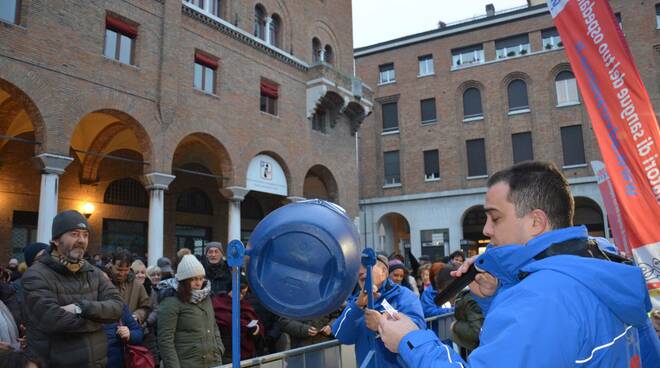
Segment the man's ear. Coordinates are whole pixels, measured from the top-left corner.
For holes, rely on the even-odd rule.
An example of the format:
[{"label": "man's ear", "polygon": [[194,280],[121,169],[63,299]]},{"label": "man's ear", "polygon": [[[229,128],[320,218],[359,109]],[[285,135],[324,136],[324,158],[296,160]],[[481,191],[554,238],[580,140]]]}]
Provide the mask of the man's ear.
[{"label": "man's ear", "polygon": [[531,235],[535,237],[543,233],[551,230],[551,226],[547,214],[543,211],[539,209],[535,209],[529,214],[531,221],[531,225],[530,232],[531,230]]}]

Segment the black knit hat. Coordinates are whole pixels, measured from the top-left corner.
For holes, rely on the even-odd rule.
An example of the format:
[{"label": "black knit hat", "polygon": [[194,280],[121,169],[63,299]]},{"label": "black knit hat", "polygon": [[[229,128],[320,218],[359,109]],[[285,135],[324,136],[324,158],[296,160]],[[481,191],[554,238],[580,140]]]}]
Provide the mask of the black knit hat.
[{"label": "black knit hat", "polygon": [[34,260],[36,256],[40,251],[49,249],[47,244],[36,242],[38,243],[33,243],[27,246],[23,249],[24,257],[26,263],[29,268],[34,262]]},{"label": "black knit hat", "polygon": [[58,213],[53,220],[52,229],[52,239],[54,240],[59,238],[63,234],[69,231],[74,230],[89,230],[89,225],[85,217],[77,211],[73,210],[69,210]]}]

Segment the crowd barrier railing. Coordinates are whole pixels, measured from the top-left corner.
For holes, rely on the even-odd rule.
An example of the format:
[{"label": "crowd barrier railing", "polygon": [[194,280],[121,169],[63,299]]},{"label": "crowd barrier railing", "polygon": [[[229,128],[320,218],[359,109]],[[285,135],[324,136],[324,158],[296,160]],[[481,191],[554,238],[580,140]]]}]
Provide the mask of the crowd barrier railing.
[{"label": "crowd barrier railing", "polygon": [[[356,368],[354,348],[352,345],[342,345],[336,340],[332,340],[303,347],[284,351],[241,361],[240,368]],[[428,329],[435,331],[441,340],[445,340],[451,338],[450,325],[455,320],[453,312],[425,319]],[[231,364],[227,364],[220,367],[223,368],[231,368]]]}]

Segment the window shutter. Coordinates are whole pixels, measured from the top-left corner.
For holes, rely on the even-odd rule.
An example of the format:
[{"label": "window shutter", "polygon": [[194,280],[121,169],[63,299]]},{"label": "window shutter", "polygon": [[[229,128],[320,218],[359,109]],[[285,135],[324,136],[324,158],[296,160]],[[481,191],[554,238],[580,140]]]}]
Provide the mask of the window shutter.
[{"label": "window shutter", "polygon": [[573,125],[575,126],[561,127],[561,135],[564,160],[564,165],[577,165],[586,163],[584,151],[582,131],[580,125]]},{"label": "window shutter", "polygon": [[261,92],[262,94],[272,98],[278,98],[279,94],[278,93],[279,87],[276,83],[269,81],[265,79],[262,79],[260,84]]},{"label": "window shutter", "polygon": [[528,98],[526,85],[524,81],[518,79],[511,82],[508,86],[508,95],[509,109],[510,111],[523,109],[528,108]]},{"label": "window shutter", "polygon": [[218,68],[218,61],[215,59],[204,54],[200,52],[196,52],[195,55],[195,62],[203,65],[215,70]]},{"label": "window shutter", "polygon": [[495,45],[496,49],[508,48],[513,47],[524,44],[528,44],[529,42],[529,38],[527,34],[522,34],[524,35],[520,35],[504,39],[498,40],[496,40]]},{"label": "window shutter", "polygon": [[138,31],[137,26],[128,23],[115,17],[108,15],[106,17],[106,28],[110,29],[118,33],[120,33],[128,37],[133,39],[137,37]]},{"label": "window shutter", "polygon": [[436,120],[436,109],[435,98],[430,98],[432,99],[426,99],[421,101],[421,118],[422,122],[431,121]]},{"label": "window shutter", "polygon": [[463,95],[464,115],[465,118],[477,116],[482,115],[482,111],[480,91],[476,88],[468,88]]},{"label": "window shutter", "polygon": [[487,175],[486,160],[484,139],[475,139],[466,141],[467,152],[468,160],[468,176],[476,176]]},{"label": "window shutter", "polygon": [[533,160],[533,154],[532,137],[530,132],[523,132],[523,133],[512,134],[513,158],[513,162],[516,163],[528,160]]},{"label": "window shutter", "polygon": [[398,113],[397,102],[382,104],[383,122],[383,131],[387,131],[396,130],[398,127]]}]

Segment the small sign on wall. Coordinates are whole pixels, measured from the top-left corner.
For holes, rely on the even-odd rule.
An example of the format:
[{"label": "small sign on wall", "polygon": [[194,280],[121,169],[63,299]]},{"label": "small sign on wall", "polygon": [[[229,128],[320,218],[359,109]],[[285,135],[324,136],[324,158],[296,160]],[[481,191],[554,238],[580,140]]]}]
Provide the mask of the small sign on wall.
[{"label": "small sign on wall", "polygon": [[246,180],[246,189],[267,193],[283,196],[288,196],[288,190],[286,176],[280,164],[273,157],[263,154],[261,154],[254,157],[251,161],[248,168]]}]

